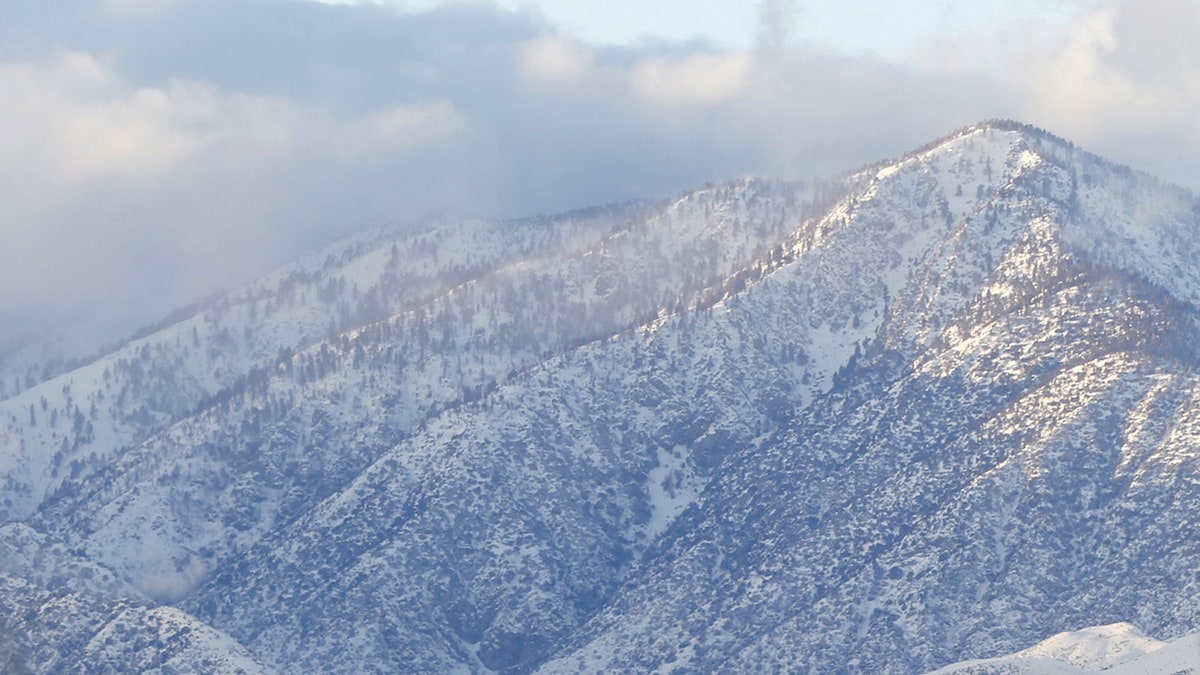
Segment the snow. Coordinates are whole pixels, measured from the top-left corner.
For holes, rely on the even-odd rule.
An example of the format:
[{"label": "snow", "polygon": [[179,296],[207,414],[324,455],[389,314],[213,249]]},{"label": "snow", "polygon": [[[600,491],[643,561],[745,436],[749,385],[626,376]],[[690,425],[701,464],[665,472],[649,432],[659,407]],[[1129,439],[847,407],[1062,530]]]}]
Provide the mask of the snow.
[{"label": "snow", "polygon": [[1163,647],[1165,643],[1147,636],[1131,624],[1123,622],[1055,635],[1040,643],[1017,654],[1015,658],[1041,658],[1057,660],[1086,669],[1103,670],[1140,657]]},{"label": "snow", "polygon": [[690,453],[685,446],[676,446],[672,452],[660,447],[657,454],[657,466],[648,473],[647,489],[651,514],[649,522],[645,525],[644,535],[647,540],[652,541],[660,536],[677,516],[698,497],[702,482],[688,466],[687,459]]},{"label": "snow", "polygon": [[1177,675],[1200,672],[1200,633],[1195,633],[1167,642],[1148,637],[1131,624],[1123,622],[1057,634],[1034,646],[1009,656],[968,661],[941,668],[931,675],[984,675],[990,673],[1020,673],[1030,675],[1079,675],[1102,672],[1111,675]]}]

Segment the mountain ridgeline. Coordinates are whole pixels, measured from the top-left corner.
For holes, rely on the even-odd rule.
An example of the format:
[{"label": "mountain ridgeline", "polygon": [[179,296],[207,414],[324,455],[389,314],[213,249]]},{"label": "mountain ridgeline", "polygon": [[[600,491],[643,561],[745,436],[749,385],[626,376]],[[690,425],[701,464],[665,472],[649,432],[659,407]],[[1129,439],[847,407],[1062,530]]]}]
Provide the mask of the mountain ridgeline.
[{"label": "mountain ridgeline", "polygon": [[0,365],[0,660],[28,672],[621,672],[918,672],[1017,652],[1061,632],[1126,621],[1158,641],[1200,630],[1200,201],[1191,193],[1097,158],[1048,133],[1001,120],[963,129],[905,156],[817,185],[746,178],[666,199],[512,222],[464,221],[411,232],[376,231],[336,243],[253,284],[190,309],[93,358],[48,358],[44,349],[9,355]]}]

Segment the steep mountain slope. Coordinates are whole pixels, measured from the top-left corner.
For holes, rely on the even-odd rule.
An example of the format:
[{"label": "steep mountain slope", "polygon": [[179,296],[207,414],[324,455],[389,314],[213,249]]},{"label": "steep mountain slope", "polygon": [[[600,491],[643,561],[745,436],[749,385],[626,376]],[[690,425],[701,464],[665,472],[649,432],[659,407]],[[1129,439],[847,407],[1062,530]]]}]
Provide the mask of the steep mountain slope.
[{"label": "steep mountain slope", "polygon": [[[907,673],[1015,651],[1059,631],[1129,620],[1161,639],[1199,628],[1197,376],[1200,228],[1196,197],[1100,160],[1038,130],[1002,121],[965,129],[905,157],[818,187],[755,180],[714,186],[662,204],[637,204],[514,223],[459,223],[417,234],[375,233],[336,244],[245,289],[181,314],[116,350],[67,372],[26,364],[0,408],[0,505],[10,521],[0,539],[14,551],[6,594],[17,651],[39,655],[112,621],[115,607],[137,606],[137,619],[107,653],[118,654],[171,620],[216,650],[283,670],[352,672],[893,670]],[[73,580],[82,564],[113,580],[72,625],[47,622],[35,556]],[[39,672],[53,669],[54,658],[24,658]]]},{"label": "steep mountain slope", "polygon": [[[660,207],[629,206],[525,223],[454,225],[395,243],[379,236],[343,244],[180,320],[70,374],[36,386],[3,403],[9,414],[5,503],[15,517],[33,510],[27,520],[118,572],[142,592],[161,600],[178,600],[227,558],[349,483],[365,466],[432,416],[476,398],[555,354],[654,317],[665,307],[695,304],[769,251],[813,205],[802,186],[742,182],[701,191]],[[325,322],[335,323],[333,338],[318,338]],[[338,321],[356,326],[336,335]],[[659,259],[685,261],[664,268]]]},{"label": "steep mountain slope", "polygon": [[[34,387],[2,403],[9,420],[5,501],[12,517],[27,517],[36,507],[60,528],[76,513],[111,520],[97,500],[136,498],[130,486],[185,469],[185,445],[207,454],[195,470],[210,473],[268,472],[276,483],[230,499],[255,503],[278,498],[285,518],[352,478],[368,461],[436,411],[479,396],[499,382],[569,348],[654,317],[663,305],[680,302],[741,269],[775,242],[792,212],[808,208],[796,191],[749,183],[697,194],[657,211],[635,206],[549,221],[502,224],[465,223],[396,242],[380,237],[345,244],[265,280],[73,372]],[[177,550],[164,562],[152,547],[142,547],[136,564],[164,567],[188,564]],[[320,443],[321,436],[357,438],[355,451]],[[792,202],[772,205],[768,215],[757,217],[774,188]],[[662,270],[652,262],[659,256],[691,262]],[[740,227],[740,221],[779,219],[757,228]],[[207,542],[190,532],[187,545],[195,550]],[[163,490],[179,497],[179,480]],[[88,509],[77,509],[80,500],[93,500]],[[206,485],[201,501],[214,498]]]},{"label": "steep mountain slope", "polygon": [[[476,654],[486,668],[503,668],[537,660],[554,641],[593,612],[645,546],[694,495],[728,451],[755,444],[832,383],[834,373],[876,329],[886,310],[889,275],[912,266],[931,237],[892,236],[873,219],[850,227],[845,205],[806,226],[777,269],[731,300],[708,311],[681,315],[552,360],[480,405],[452,411],[378,461],[358,482],[250,554],[246,565],[221,571],[189,606],[268,654],[286,648],[275,660],[313,666],[327,661],[365,625],[377,638],[356,650],[370,663],[450,663]],[[944,204],[930,199],[924,207],[896,198],[888,214],[949,230]],[[229,585],[245,584],[262,599],[250,605],[278,607],[278,619],[266,621],[223,596]],[[319,570],[362,566],[404,571],[365,586],[355,574],[330,582]],[[372,597],[404,598],[388,613],[351,620],[352,608],[367,605]],[[285,638],[302,624],[329,640],[297,644]],[[848,268],[847,260],[875,260],[879,263]],[[448,636],[434,641],[413,637],[432,633]],[[991,145],[980,143],[972,152],[991,152]],[[912,188],[896,180],[896,191]]]},{"label": "steep mountain slope", "polygon": [[[1070,186],[1100,178],[1113,189],[1147,188],[1141,177],[1120,173],[1045,137],[1024,134],[1014,143],[1006,171],[1012,178],[998,201],[976,211],[930,253],[898,294],[878,334],[838,387],[761,446],[728,458],[699,500],[651,550],[615,597],[542,672],[686,670],[744,672],[766,668],[916,671],[970,656],[1009,651],[1056,631],[1106,621],[1131,620],[1159,635],[1177,635],[1200,622],[1195,511],[1200,505],[1195,369],[1197,350],[1194,245],[1146,254],[1148,242],[1169,242],[1197,224],[1187,196],[1167,191],[1152,222],[1137,200],[1103,202],[1109,211],[1085,208]],[[1170,278],[1159,267],[1187,272]],[[1169,279],[1170,291],[1149,279]]]}]

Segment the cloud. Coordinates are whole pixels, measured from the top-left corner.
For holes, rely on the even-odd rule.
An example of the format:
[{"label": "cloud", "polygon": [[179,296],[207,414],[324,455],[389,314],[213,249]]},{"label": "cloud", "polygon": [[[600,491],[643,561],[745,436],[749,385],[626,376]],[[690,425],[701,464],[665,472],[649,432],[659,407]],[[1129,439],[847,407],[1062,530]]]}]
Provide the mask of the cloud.
[{"label": "cloud", "polygon": [[1120,0],[1091,6],[1066,24],[1014,25],[990,35],[971,34],[928,44],[921,62],[933,72],[987,73],[992,87],[1008,92],[1001,114],[1026,120],[1065,135],[1091,150],[1192,187],[1200,186],[1200,169],[1192,159],[1200,148],[1200,81],[1200,44],[1189,37],[1200,24],[1200,6],[1191,0]]},{"label": "cloud", "polygon": [[548,84],[565,83],[580,80],[594,65],[594,56],[589,48],[573,40],[555,36],[541,36],[521,45],[518,50],[518,67],[523,77],[532,82]]},{"label": "cloud", "polygon": [[1200,6],[1189,0],[1141,0],[1116,3],[1086,14],[1069,32],[1058,50],[1042,63],[1027,64],[1028,73],[1035,77],[1039,107],[1058,124],[1067,124],[1069,120],[1083,120],[1082,132],[1091,138],[1114,132],[1145,132],[1161,129],[1197,139],[1196,111],[1200,109],[1200,44],[1194,40],[1194,31],[1200,27]]},{"label": "cloud", "polygon": [[535,13],[505,11],[491,4],[457,4],[426,12],[405,12],[375,4],[336,6],[290,0],[64,0],[53,3],[6,3],[6,26],[0,30],[0,84],[7,102],[0,110],[0,197],[5,203],[0,260],[0,346],[41,330],[67,327],[109,340],[223,286],[237,284],[348,232],[379,223],[415,224],[431,215],[517,216],[663,194],[746,173],[819,178],[902,152],[958,126],[1004,115],[1040,124],[1093,150],[1193,185],[1199,184],[1200,43],[1189,38],[1199,10],[1191,0],[1125,0],[1089,6],[1070,22],[1025,23],[929,39],[910,63],[786,45],[797,5],[781,0],[760,3],[761,33],[754,53],[718,50],[702,44],[646,43],[624,47],[590,45],[554,29]]},{"label": "cloud", "polygon": [[422,104],[397,104],[373,112],[347,125],[343,133],[332,138],[329,149],[331,155],[340,155],[351,161],[373,152],[393,152],[451,136],[461,129],[465,121],[451,101],[435,101]]},{"label": "cloud", "polygon": [[767,55],[773,55],[782,52],[787,46],[795,24],[798,18],[798,9],[795,0],[760,0],[758,4],[758,33],[756,37],[756,47],[760,54]]},{"label": "cloud", "polygon": [[101,175],[144,176],[164,171],[195,147],[197,138],[172,124],[181,107],[190,107],[194,92],[160,89],[126,90],[113,73],[89,54],[66,53],[46,64],[0,64],[0,84],[6,92],[8,103],[0,113],[4,131],[0,133],[0,152],[7,160],[2,166],[9,179],[21,176],[58,185],[73,184]]},{"label": "cloud", "polygon": [[130,15],[147,15],[160,13],[170,9],[182,0],[102,0],[102,4],[106,9],[115,13]]},{"label": "cloud", "polygon": [[742,90],[751,62],[750,56],[742,54],[693,54],[681,59],[665,59],[657,58],[639,62],[631,72],[632,87],[637,97],[645,101],[671,106],[711,105],[729,100]]},{"label": "cloud", "polygon": [[[416,169],[420,156],[389,157],[452,137],[464,122],[450,101],[396,104],[341,117],[302,107],[284,98],[224,91],[212,83],[172,80],[158,87],[134,87],[108,64],[89,54],[64,52],[35,63],[0,64],[0,87],[11,96],[0,114],[0,198],[5,202],[4,246],[0,247],[0,309],[8,319],[0,338],[8,342],[41,330],[82,322],[108,340],[218,287],[222,281],[244,279],[330,238],[404,206],[361,191],[413,199],[410,208],[444,208],[444,202],[415,199],[416,194],[386,183]],[[105,314],[99,326],[87,310],[99,306]]]}]

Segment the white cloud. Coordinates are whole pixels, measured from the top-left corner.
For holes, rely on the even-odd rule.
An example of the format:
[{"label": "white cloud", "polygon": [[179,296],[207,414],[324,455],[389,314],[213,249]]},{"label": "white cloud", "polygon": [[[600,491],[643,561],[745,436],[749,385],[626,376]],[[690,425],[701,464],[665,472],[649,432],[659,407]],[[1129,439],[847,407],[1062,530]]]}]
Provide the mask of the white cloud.
[{"label": "white cloud", "polygon": [[528,80],[535,83],[550,84],[568,83],[580,80],[593,68],[595,60],[594,55],[588,47],[576,41],[556,36],[542,36],[527,42],[520,47],[517,54],[519,72]]},{"label": "white cloud", "polygon": [[391,153],[449,137],[463,130],[466,122],[452,102],[444,100],[421,104],[398,104],[368,113],[362,117],[342,122],[324,119],[322,128],[313,130],[323,139],[320,152],[348,161],[352,161],[381,153]]},{"label": "white cloud", "polygon": [[223,144],[261,151],[282,149],[296,130],[301,112],[288,102],[263,96],[221,93],[214,85],[174,79],[158,87],[133,87],[108,63],[88,53],[64,52],[37,63],[0,62],[0,88],[6,92],[6,105],[0,109],[0,174],[33,178],[56,190],[69,190],[94,181],[109,179],[159,180],[190,160]]},{"label": "white cloud", "polygon": [[[463,120],[450,101],[386,106],[344,119],[276,97],[223,91],[216,84],[173,79],[160,86],[133,86],[118,73],[110,60],[79,52],[61,52],[36,61],[0,63],[0,90],[6,91],[6,105],[0,109],[0,196],[5,206],[0,255],[0,312],[10,320],[0,330],[0,344],[51,325],[88,320],[92,306],[111,315],[112,323],[99,327],[99,340],[111,339],[183,303],[328,239],[338,228],[353,229],[382,214],[368,210],[352,212],[364,165],[392,153],[447,138],[461,128]],[[388,171],[365,183],[383,191]],[[334,214],[349,207],[351,222],[337,222]],[[379,204],[364,200],[364,209],[378,209]],[[433,206],[416,200],[417,209]],[[402,193],[389,185],[387,194]]]},{"label": "white cloud", "polygon": [[751,60],[747,54],[693,54],[680,59],[672,58],[652,58],[636,64],[630,73],[632,89],[641,100],[668,106],[709,106],[729,100],[741,92],[745,84]]},{"label": "white cloud", "polygon": [[0,88],[6,92],[6,104],[0,111],[0,169],[6,176],[24,176],[51,185],[64,186],[104,175],[144,176],[167,169],[196,146],[197,138],[172,124],[173,108],[180,104],[178,93],[155,89],[127,90],[112,72],[91,55],[67,52],[45,64],[0,63]]},{"label": "white cloud", "polygon": [[1032,122],[1068,137],[1095,152],[1195,187],[1200,181],[1200,170],[1191,159],[1200,149],[1200,43],[1193,36],[1200,23],[1200,5],[1192,0],[1118,0],[1096,4],[1067,24],[1013,25],[989,35],[973,34],[927,44],[920,63],[931,72],[984,75],[992,87],[1007,94],[1000,114]]}]

